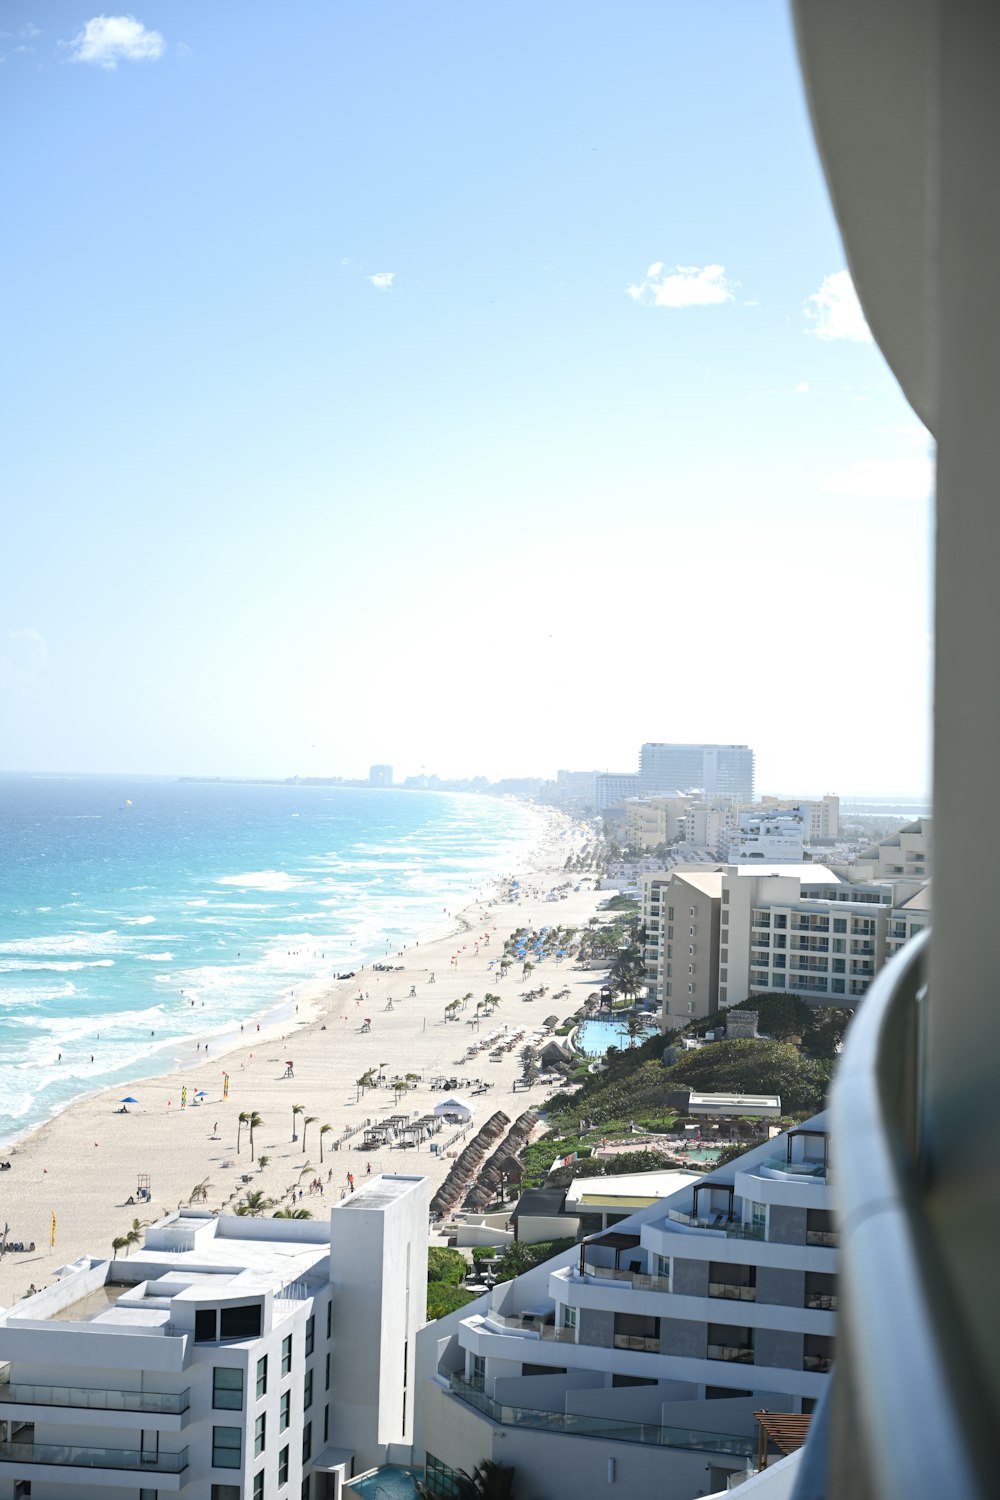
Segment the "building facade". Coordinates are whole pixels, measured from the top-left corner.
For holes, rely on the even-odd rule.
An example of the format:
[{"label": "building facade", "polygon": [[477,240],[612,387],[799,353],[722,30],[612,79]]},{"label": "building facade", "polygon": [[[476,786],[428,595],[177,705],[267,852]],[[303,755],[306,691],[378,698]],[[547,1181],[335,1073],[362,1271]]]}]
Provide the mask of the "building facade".
[{"label": "building facade", "polygon": [[620,806],[630,798],[637,796],[639,791],[639,775],[632,773],[618,773],[600,772],[595,774],[594,783],[595,808],[597,813],[601,813],[611,808]]},{"label": "building facade", "polygon": [[646,742],[640,749],[639,794],[645,796],[683,793],[698,790],[705,798],[732,797],[741,802],[752,802],[754,795],[754,753],[748,746],[659,742]]},{"label": "building facade", "polygon": [[789,992],[817,1004],[854,1005],[866,993],[876,973],[904,942],[930,922],[930,882],[896,879],[847,884],[823,866],[775,864],[764,870],[744,865],[723,865],[714,870],[683,868],[643,874],[640,887],[648,994],[659,1005],[663,1028],[675,1028],[727,1006],[740,1005],[760,993]]},{"label": "building facade", "polygon": [[754,1450],[754,1410],[808,1413],[824,1390],[833,1354],[837,1248],[829,1184],[825,1118],[819,1116],[614,1226],[422,1331],[418,1338],[419,1394],[416,1458],[470,1470],[485,1456],[514,1466],[518,1493],[598,1499],[615,1483],[623,1493],[679,1500],[718,1490],[747,1471]]},{"label": "building facade", "polygon": [[425,1312],[428,1188],[420,1177],[378,1176],[333,1208],[329,1222],[214,1216],[207,1210],[184,1209],[147,1229],[144,1246],[124,1261],[84,1258],[53,1284],[0,1316],[0,1500],[108,1500],[160,1500],[171,1495],[202,1500],[334,1500],[343,1481],[412,1442],[415,1335]]}]

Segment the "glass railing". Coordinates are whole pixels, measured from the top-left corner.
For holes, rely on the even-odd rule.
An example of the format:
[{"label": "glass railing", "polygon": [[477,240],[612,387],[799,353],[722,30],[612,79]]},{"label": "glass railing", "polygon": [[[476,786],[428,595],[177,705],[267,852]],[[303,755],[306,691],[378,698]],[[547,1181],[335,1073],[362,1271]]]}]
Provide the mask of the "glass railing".
[{"label": "glass railing", "polygon": [[644,1336],[621,1334],[615,1333],[614,1338],[614,1348],[634,1351],[660,1353],[660,1339],[658,1335],[654,1336],[650,1335]]},{"label": "glass railing", "polygon": [[806,1230],[806,1244],[810,1246],[832,1248],[839,1248],[839,1235],[836,1231],[828,1230]]},{"label": "glass railing", "polygon": [[452,1375],[449,1387],[455,1396],[499,1424],[582,1436],[749,1457],[755,1452],[755,1439],[734,1435],[683,1427],[669,1427],[658,1424],[558,1411],[547,1411],[499,1402],[472,1387],[462,1378]]},{"label": "glass railing", "polygon": [[190,1390],[186,1389],[178,1393],[135,1391],[10,1383],[10,1367],[0,1373],[0,1403],[7,1403],[155,1414],[181,1414],[190,1408]]},{"label": "glass railing", "polygon": [[188,1467],[188,1451],[185,1447],[177,1453],[151,1452],[139,1450],[90,1447],[58,1444],[42,1444],[27,1442],[0,1442],[0,1462],[83,1467],[96,1469],[139,1470],[145,1472],[180,1473]]},{"label": "glass railing", "polygon": [[838,1303],[837,1295],[824,1293],[807,1293],[805,1299],[805,1308],[813,1310],[837,1311]]},{"label": "glass railing", "polygon": [[709,1296],[723,1299],[745,1301],[756,1301],[756,1287],[752,1285],[744,1285],[721,1282],[709,1282]]},{"label": "glass railing", "polygon": [[714,1344],[710,1342],[707,1347],[707,1355],[709,1359],[746,1364],[754,1364],[754,1351],[752,1346],[747,1345]]},{"label": "glass railing", "polygon": [[721,1214],[711,1217],[696,1217],[679,1210],[670,1209],[668,1213],[668,1221],[698,1230],[707,1230],[726,1234],[726,1237],[759,1241],[764,1241],[767,1236],[763,1225],[745,1224],[735,1220],[728,1220]]},{"label": "glass railing", "polygon": [[670,1291],[670,1277],[586,1263],[583,1269],[585,1276],[625,1283],[638,1290]]},{"label": "glass railing", "polygon": [[818,1160],[798,1160],[788,1161],[785,1156],[773,1155],[751,1165],[749,1169],[762,1168],[778,1171],[798,1177],[810,1178],[819,1181],[825,1181],[828,1171],[828,1165]]},{"label": "glass railing", "polygon": [[537,1318],[526,1317],[522,1315],[504,1315],[491,1310],[484,1315],[488,1321],[499,1326],[505,1330],[520,1333],[537,1334],[541,1339],[562,1342],[576,1342],[576,1334],[574,1329],[556,1327],[554,1324],[542,1322]]}]

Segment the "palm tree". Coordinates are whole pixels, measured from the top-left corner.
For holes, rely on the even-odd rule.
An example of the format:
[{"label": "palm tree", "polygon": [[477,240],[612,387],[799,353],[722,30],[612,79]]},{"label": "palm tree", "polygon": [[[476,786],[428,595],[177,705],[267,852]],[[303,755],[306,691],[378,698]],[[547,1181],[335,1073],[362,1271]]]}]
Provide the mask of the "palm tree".
[{"label": "palm tree", "polygon": [[297,1116],[304,1114],[304,1107],[300,1104],[293,1104],[292,1109],[292,1140],[296,1140],[296,1122]]},{"label": "palm tree", "polygon": [[126,1254],[130,1253],[131,1248],[142,1241],[142,1229],[147,1226],[150,1221],[142,1221],[134,1217],[131,1228],[125,1234],[124,1239],[126,1250]]},{"label": "palm tree", "polygon": [[646,1023],[639,1015],[631,1014],[624,1020],[624,1033],[629,1039],[629,1047],[634,1048],[637,1040],[645,1038],[646,1030]]},{"label": "palm tree", "polygon": [[116,1259],[119,1250],[126,1249],[128,1245],[128,1239],[124,1236],[116,1236],[112,1241],[113,1259]]},{"label": "palm tree", "polygon": [[304,1153],[306,1149],[306,1137],[309,1124],[317,1123],[318,1116],[304,1116],[303,1122],[302,1141],[302,1149]]},{"label": "palm tree", "polygon": [[254,1130],[260,1127],[264,1122],[261,1116],[255,1111],[251,1111],[249,1117],[248,1122],[251,1154],[251,1160],[254,1161]]},{"label": "palm tree", "polygon": [[514,1471],[513,1467],[485,1458],[474,1469],[472,1479],[475,1494],[479,1500],[512,1500]]},{"label": "palm tree", "polygon": [[488,1009],[489,1014],[501,1004],[501,997],[495,994],[487,993],[484,998],[484,1004]]},{"label": "palm tree", "polygon": [[459,1003],[462,1009],[464,1010],[469,1002],[473,997],[473,992],[467,992],[461,999]]},{"label": "palm tree", "polygon": [[296,1219],[301,1220],[308,1219],[312,1219],[313,1216],[311,1211],[303,1207],[298,1207],[290,1209],[282,1209],[276,1210],[272,1217],[282,1219]]},{"label": "palm tree", "polygon": [[208,1191],[212,1184],[206,1179],[204,1179],[192,1189],[189,1199],[189,1203],[193,1203],[197,1201],[207,1202]]},{"label": "palm tree", "polygon": [[522,979],[526,979],[533,971],[535,965],[529,960],[525,960],[522,966]]},{"label": "palm tree", "polygon": [[322,1167],[323,1161],[323,1136],[333,1130],[332,1124],[325,1123],[320,1126],[319,1134],[320,1144],[320,1164]]},{"label": "palm tree", "polygon": [[250,1113],[246,1111],[239,1113],[238,1120],[237,1151],[239,1155],[240,1145],[241,1130],[243,1126],[249,1123],[250,1117]]},{"label": "palm tree", "polygon": [[258,1161],[258,1166],[260,1171],[264,1170],[271,1160],[270,1156],[266,1154],[262,1154]]},{"label": "palm tree", "polygon": [[267,1199],[262,1191],[255,1190],[247,1192],[244,1202],[238,1205],[235,1211],[236,1215],[256,1217],[262,1215],[267,1207],[271,1207],[271,1200]]}]

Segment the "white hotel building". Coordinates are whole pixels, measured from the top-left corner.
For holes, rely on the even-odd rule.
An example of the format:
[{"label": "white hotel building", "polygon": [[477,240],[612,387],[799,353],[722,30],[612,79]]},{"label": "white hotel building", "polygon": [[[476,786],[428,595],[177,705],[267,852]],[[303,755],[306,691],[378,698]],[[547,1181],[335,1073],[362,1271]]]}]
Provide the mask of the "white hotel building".
[{"label": "white hotel building", "polygon": [[329,1222],[210,1215],[207,1210],[184,1209],[147,1230],[144,1247],[123,1260],[85,1258],[49,1287],[0,1315],[0,1500],[109,1500],[160,1500],[176,1494],[188,1500],[334,1500],[350,1476],[408,1451],[412,1441],[415,1334],[425,1315],[428,1187],[420,1176],[377,1176],[332,1209]]},{"label": "white hotel building", "polygon": [[826,1120],[819,1116],[671,1195],[421,1331],[418,1338],[417,1460],[471,1470],[484,1456],[514,1466],[518,1493],[598,1500],[617,1484],[619,1493],[682,1500],[724,1488],[733,1474],[744,1475],[756,1450],[754,1411],[809,1412],[823,1391],[833,1351],[837,1253],[828,1172]]}]

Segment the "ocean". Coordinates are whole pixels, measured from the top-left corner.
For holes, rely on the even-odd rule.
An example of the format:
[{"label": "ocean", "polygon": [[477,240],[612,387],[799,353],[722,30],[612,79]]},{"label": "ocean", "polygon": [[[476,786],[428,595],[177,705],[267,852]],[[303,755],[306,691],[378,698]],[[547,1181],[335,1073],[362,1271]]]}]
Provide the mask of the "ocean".
[{"label": "ocean", "polygon": [[43,1120],[86,1092],[168,1070],[192,1040],[223,1036],[283,1003],[292,1006],[297,985],[351,970],[439,932],[491,877],[511,871],[539,840],[538,814],[515,803],[480,796],[289,785],[195,783],[149,778],[21,776],[0,776],[0,1142]]}]

